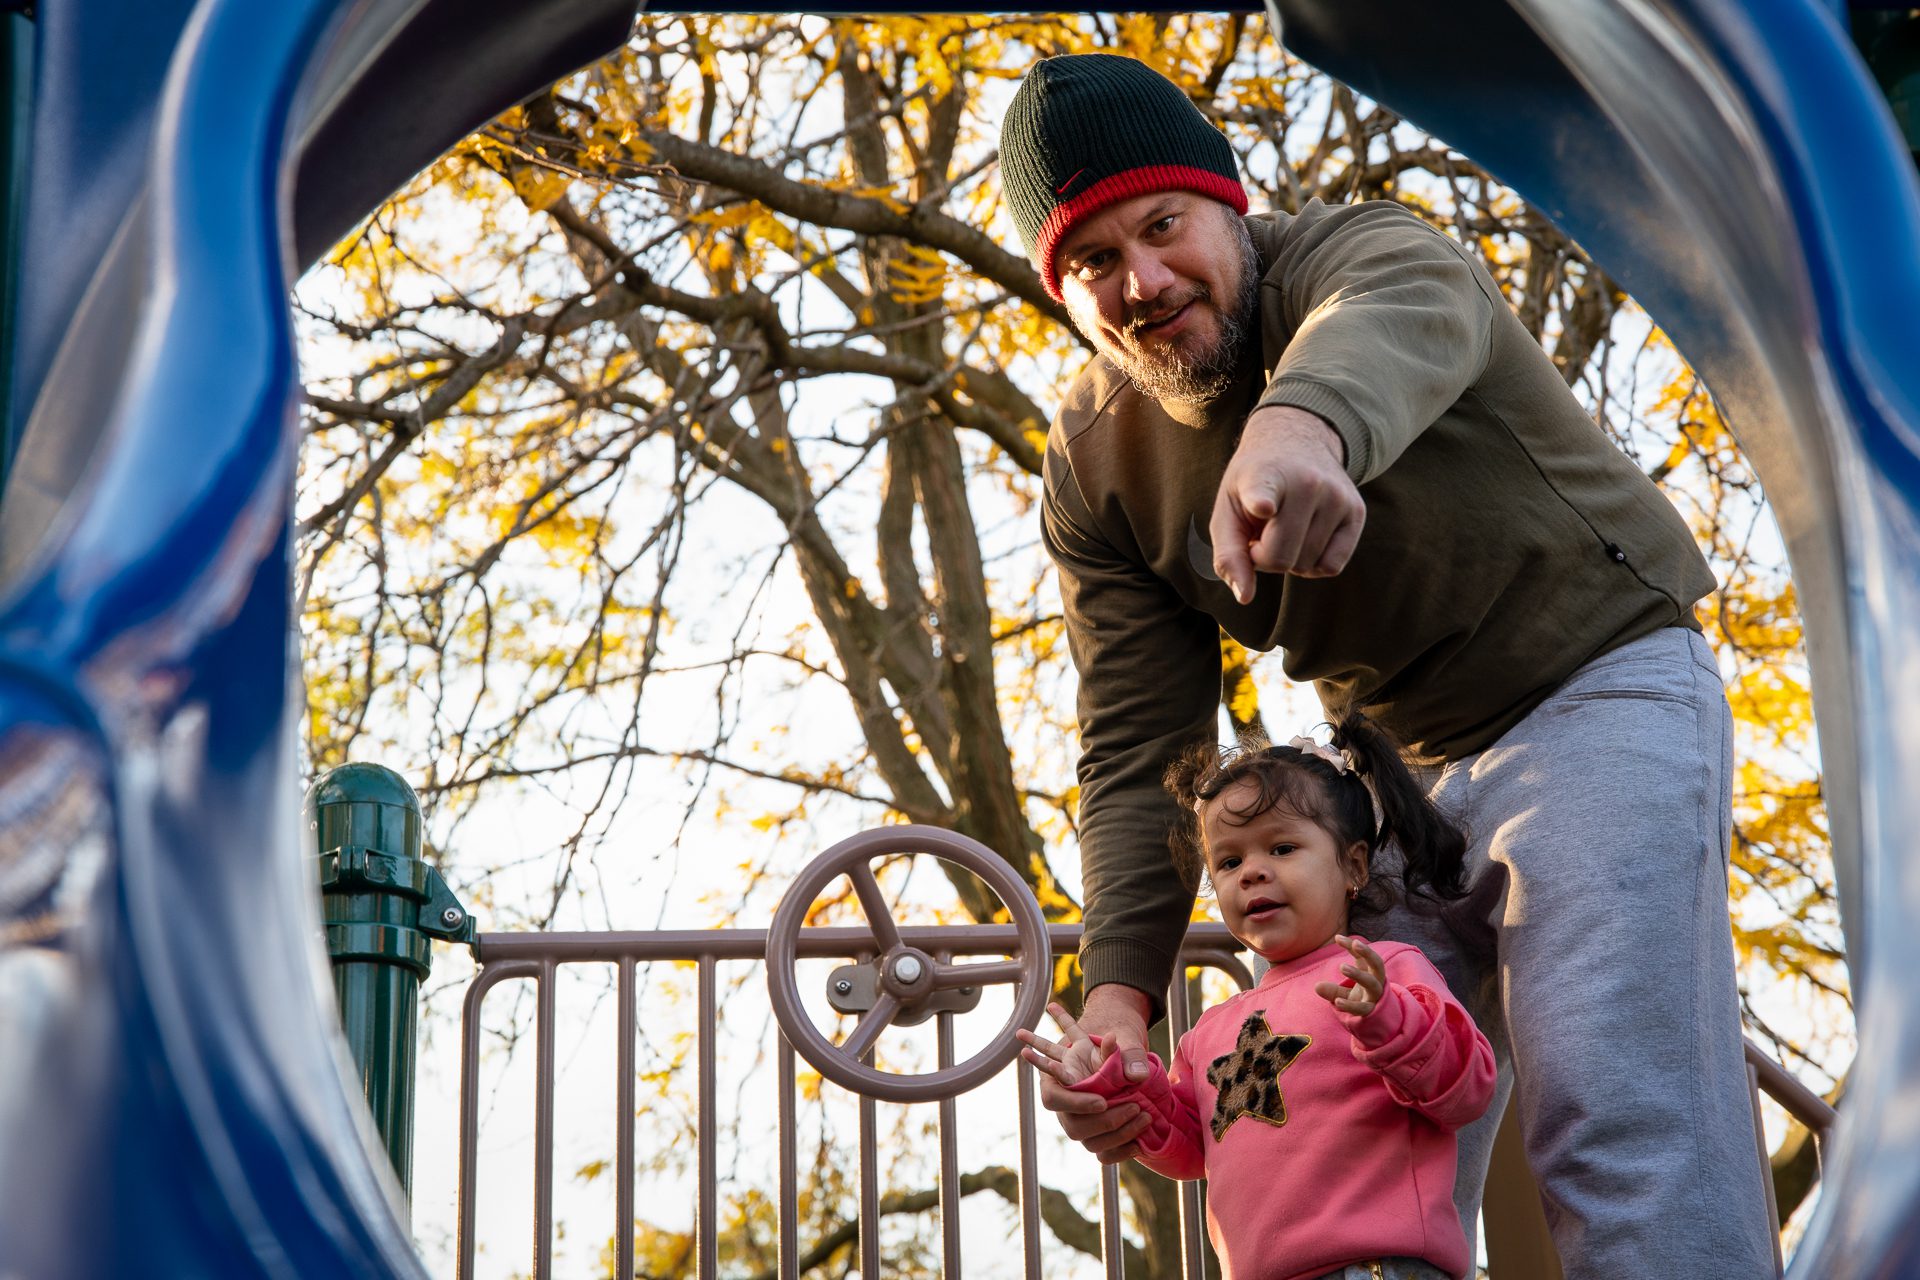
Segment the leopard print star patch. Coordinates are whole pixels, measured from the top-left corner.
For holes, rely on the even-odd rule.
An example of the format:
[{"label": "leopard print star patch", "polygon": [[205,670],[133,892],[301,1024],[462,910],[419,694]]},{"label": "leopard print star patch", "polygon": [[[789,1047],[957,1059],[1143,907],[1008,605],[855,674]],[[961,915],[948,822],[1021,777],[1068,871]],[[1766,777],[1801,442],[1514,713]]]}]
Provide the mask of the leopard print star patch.
[{"label": "leopard print star patch", "polygon": [[1207,1071],[1207,1080],[1218,1092],[1211,1128],[1216,1141],[1222,1140],[1229,1127],[1244,1115],[1278,1127],[1286,1123],[1288,1116],[1277,1078],[1311,1042],[1311,1037],[1303,1034],[1275,1035],[1266,1023],[1263,1009],[1250,1015],[1241,1026],[1234,1051],[1215,1059]]}]

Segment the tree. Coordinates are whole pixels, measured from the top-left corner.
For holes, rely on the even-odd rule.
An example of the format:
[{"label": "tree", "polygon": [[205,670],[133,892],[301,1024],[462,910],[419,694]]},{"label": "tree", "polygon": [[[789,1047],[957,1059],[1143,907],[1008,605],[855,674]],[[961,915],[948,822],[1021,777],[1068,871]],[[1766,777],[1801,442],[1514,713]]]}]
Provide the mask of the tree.
[{"label": "tree", "polygon": [[[1089,356],[999,222],[994,137],[1012,82],[1039,55],[1101,49],[1132,53],[1173,77],[1233,141],[1259,208],[1372,198],[1401,200],[1474,250],[1595,416],[1683,504],[1726,579],[1710,632],[1735,672],[1736,711],[1770,743],[1743,766],[1736,888],[1750,969],[1844,1003],[1803,660],[1790,583],[1763,538],[1763,503],[1703,390],[1612,281],[1549,222],[1460,155],[1286,56],[1244,16],[1056,19],[977,17],[846,19],[643,17],[626,49],[492,121],[384,206],[303,285],[309,377],[300,500],[311,767],[372,753],[420,778],[437,844],[453,856],[465,818],[531,788],[566,793],[575,826],[556,842],[550,883],[517,914],[541,928],[584,892],[580,872],[651,778],[675,777],[686,795],[680,829],[748,786],[787,797],[737,821],[775,834],[819,811],[930,822],[969,833],[1010,860],[1056,922],[1077,920],[1080,906],[1054,864],[1073,844],[1070,689],[1057,604],[1034,524],[1040,454],[1056,393]],[[1149,1273],[1173,1275],[1176,1253],[1167,1183],[1130,1169]],[[1224,639],[1223,710],[1236,731],[1260,726],[1260,661]],[[1836,1048],[1795,1030],[1775,1046],[1837,1079]],[[953,910],[985,921],[997,905],[972,876],[951,876]],[[794,736],[759,712],[770,696],[831,730]]]}]

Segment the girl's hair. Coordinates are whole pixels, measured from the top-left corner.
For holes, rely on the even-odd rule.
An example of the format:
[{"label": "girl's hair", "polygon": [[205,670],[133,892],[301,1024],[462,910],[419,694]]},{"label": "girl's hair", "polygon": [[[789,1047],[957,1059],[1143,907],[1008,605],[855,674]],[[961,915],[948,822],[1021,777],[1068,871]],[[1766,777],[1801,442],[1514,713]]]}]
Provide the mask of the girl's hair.
[{"label": "girl's hair", "polygon": [[[1242,782],[1254,783],[1255,792],[1247,805],[1229,810],[1225,820],[1241,825],[1279,806],[1327,830],[1341,849],[1358,840],[1366,846],[1369,865],[1380,846],[1391,839],[1402,854],[1401,889],[1406,895],[1441,900],[1458,899],[1466,894],[1464,867],[1467,836],[1429,801],[1405,764],[1399,745],[1388,732],[1357,711],[1348,711],[1335,722],[1332,741],[1352,765],[1344,772],[1319,756],[1289,745],[1249,746],[1226,751],[1206,742],[1184,752],[1166,771],[1165,786],[1180,801],[1185,815],[1170,837],[1175,864],[1189,888],[1196,888],[1206,872],[1206,859],[1198,806]],[[1377,881],[1372,878],[1357,905],[1369,914],[1385,911],[1391,899],[1374,891]]]}]

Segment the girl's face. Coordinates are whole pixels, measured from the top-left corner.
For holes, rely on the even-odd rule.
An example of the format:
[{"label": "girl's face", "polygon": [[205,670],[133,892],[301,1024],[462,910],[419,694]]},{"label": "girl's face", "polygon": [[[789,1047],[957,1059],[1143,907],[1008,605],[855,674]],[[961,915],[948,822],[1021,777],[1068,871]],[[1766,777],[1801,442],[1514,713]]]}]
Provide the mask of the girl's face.
[{"label": "girl's face", "polygon": [[1251,780],[1232,785],[1204,805],[1200,815],[1209,875],[1224,922],[1233,935],[1271,962],[1282,962],[1310,953],[1346,930],[1350,891],[1366,884],[1366,845],[1358,841],[1340,849],[1329,832],[1280,805],[1245,821],[1235,812],[1255,799],[1259,790]]}]

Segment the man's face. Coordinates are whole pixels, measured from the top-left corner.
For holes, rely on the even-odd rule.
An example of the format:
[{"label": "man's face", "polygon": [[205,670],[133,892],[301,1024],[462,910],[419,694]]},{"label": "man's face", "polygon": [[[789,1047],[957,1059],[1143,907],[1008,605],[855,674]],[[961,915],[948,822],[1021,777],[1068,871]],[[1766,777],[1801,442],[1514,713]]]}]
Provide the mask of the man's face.
[{"label": "man's face", "polygon": [[1258,281],[1252,244],[1243,223],[1228,205],[1197,194],[1175,191],[1135,197],[1107,207],[1075,226],[1056,246],[1054,264],[1064,301],[1075,326],[1147,395],[1155,400],[1201,402],[1221,394],[1233,383],[1254,318]]}]

